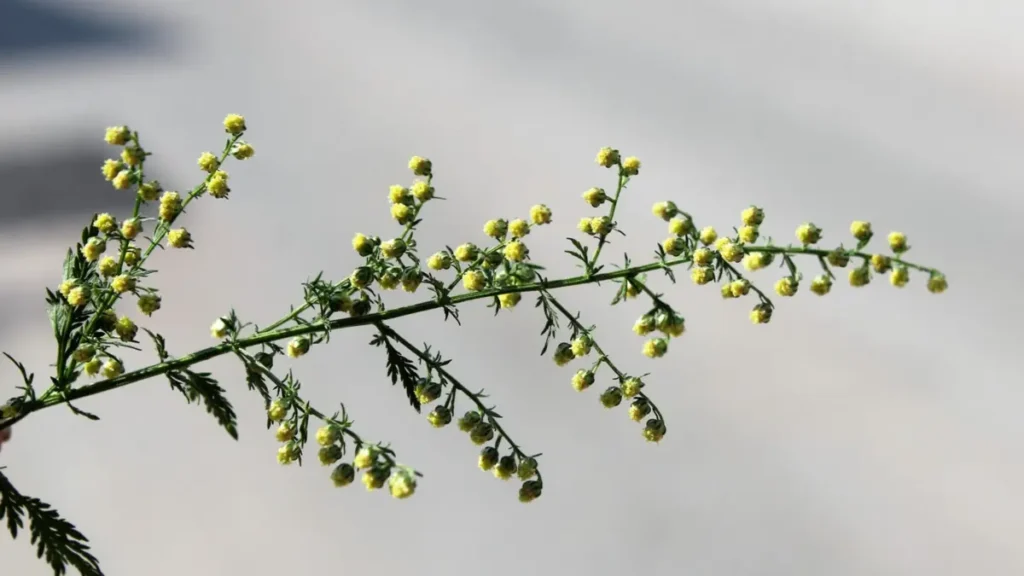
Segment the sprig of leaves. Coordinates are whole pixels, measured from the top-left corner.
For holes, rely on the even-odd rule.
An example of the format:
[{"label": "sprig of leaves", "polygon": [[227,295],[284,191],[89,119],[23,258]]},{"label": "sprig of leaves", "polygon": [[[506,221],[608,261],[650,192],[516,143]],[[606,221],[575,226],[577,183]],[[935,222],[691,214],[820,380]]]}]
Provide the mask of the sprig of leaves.
[{"label": "sprig of leaves", "polygon": [[16,539],[20,530],[24,528],[25,517],[29,522],[30,542],[37,547],[37,558],[44,558],[53,570],[55,576],[66,574],[69,566],[74,568],[83,576],[103,576],[98,560],[90,551],[89,541],[72,523],[61,517],[51,505],[36,498],[25,496],[18,491],[4,474],[0,470],[0,520],[6,518],[9,532]]},{"label": "sprig of leaves", "polygon": [[400,350],[392,344],[388,334],[388,330],[382,325],[378,325],[379,332],[369,343],[374,346],[385,348],[387,356],[386,363],[388,375],[394,385],[401,381],[410,404],[417,412],[421,412],[421,404],[416,394],[416,388],[419,383],[419,375],[415,363],[410,359],[402,354]]}]

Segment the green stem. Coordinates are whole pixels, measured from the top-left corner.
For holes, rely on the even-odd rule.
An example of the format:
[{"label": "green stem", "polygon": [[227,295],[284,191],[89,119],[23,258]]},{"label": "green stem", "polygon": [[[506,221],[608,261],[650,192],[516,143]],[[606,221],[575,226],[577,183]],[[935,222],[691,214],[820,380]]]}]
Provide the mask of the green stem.
[{"label": "green stem", "polygon": [[[621,165],[619,167],[620,172],[616,192],[611,202],[611,206],[608,217],[610,221],[614,222],[614,218],[621,193],[625,185],[628,180],[628,176],[624,175]],[[592,259],[588,266],[588,271],[593,270],[597,263],[599,257],[603,248],[606,243],[606,238],[610,233],[601,236],[599,242]]]}]

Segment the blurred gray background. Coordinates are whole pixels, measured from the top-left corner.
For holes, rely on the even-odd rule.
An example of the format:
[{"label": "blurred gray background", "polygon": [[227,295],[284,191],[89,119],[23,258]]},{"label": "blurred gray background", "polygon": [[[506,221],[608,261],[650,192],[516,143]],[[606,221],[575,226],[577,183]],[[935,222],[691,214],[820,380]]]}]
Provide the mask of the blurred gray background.
[{"label": "blurred gray background", "polygon": [[[247,392],[236,362],[210,362],[241,412],[241,442],[232,442],[200,407],[185,405],[163,380],[143,383],[80,404],[104,418],[92,423],[57,407],[19,423],[0,460],[19,489],[50,502],[89,535],[108,575],[335,573],[425,574],[1008,575],[1024,573],[1023,427],[1019,352],[1021,268],[1014,255],[1024,203],[1024,42],[1019,33],[1024,4],[1008,0],[735,0],[331,2],[0,0],[0,345],[46,379],[53,358],[42,288],[58,284],[62,255],[94,210],[130,211],[130,196],[101,181],[104,127],[124,123],[141,132],[152,172],[170,189],[188,189],[198,181],[197,154],[223,145],[222,118],[232,112],[246,114],[256,158],[231,165],[231,201],[201,201],[186,217],[198,250],[159,253],[154,261],[165,308],[143,324],[164,334],[176,355],[208,345],[211,321],[234,306],[245,320],[269,324],[301,298],[300,283],[320,270],[339,279],[358,263],[349,241],[356,231],[388,237],[398,230],[387,213],[387,186],[411,181],[405,163],[413,153],[434,159],[438,192],[450,200],[429,205],[420,237],[423,253],[465,241],[485,242],[480,226],[489,218],[524,216],[533,203],[549,203],[556,223],[529,236],[534,258],[559,275],[574,272],[562,250],[579,217],[594,212],[578,198],[590,186],[612,187],[612,175],[593,164],[595,150],[608,144],[644,160],[642,173],[628,191],[619,223],[630,235],[605,251],[610,261],[646,258],[665,230],[649,213],[652,202],[672,198],[704,223],[728,230],[750,202],[767,207],[765,232],[785,242],[806,219],[824,228],[826,245],[846,240],[852,218],[908,233],[914,258],[947,271],[952,289],[940,298],[927,293],[920,275],[902,292],[881,281],[858,292],[841,284],[824,300],[806,292],[781,304],[770,326],[750,326],[747,302],[722,302],[714,288],[656,283],[687,316],[688,333],[663,360],[646,360],[629,328],[646,307],[636,302],[610,309],[611,286],[562,293],[628,372],[652,372],[647,388],[667,414],[669,434],[661,445],[646,444],[623,410],[609,412],[568,385],[572,371],[538,357],[542,319],[529,303],[495,320],[483,305],[465,307],[461,330],[435,313],[394,322],[394,328],[455,358],[452,368],[471,388],[488,388],[515,440],[543,456],[546,494],[528,507],[516,502],[516,488],[476,469],[477,449],[455,429],[432,430],[385,378],[383,353],[367,346],[371,330],[350,330],[291,366],[325,410],[344,400],[364,437],[392,441],[401,459],[426,473],[416,497],[402,503],[357,485],[337,491],[319,465],[280,467],[256,396]],[[28,576],[49,573],[26,541],[0,537],[0,572]],[[16,372],[0,371],[0,397],[12,395]],[[755,276],[767,290],[781,272],[773,268]],[[129,369],[156,357],[148,350]]]}]

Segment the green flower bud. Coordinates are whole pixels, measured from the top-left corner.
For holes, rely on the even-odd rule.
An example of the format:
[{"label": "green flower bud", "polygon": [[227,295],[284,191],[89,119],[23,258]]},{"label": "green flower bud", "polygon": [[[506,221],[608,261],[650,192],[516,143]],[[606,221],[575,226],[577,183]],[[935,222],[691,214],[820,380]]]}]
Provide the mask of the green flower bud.
[{"label": "green flower bud", "polygon": [[494,430],[490,423],[480,422],[473,427],[473,428],[470,432],[470,438],[473,443],[477,445],[481,445],[486,443],[493,439],[494,435]]},{"label": "green flower bud", "polygon": [[442,405],[438,405],[428,415],[428,420],[431,425],[436,428],[441,428],[447,425],[451,422],[452,416],[450,410],[446,407]]},{"label": "green flower bud", "polygon": [[364,473],[362,481],[367,490],[375,490],[383,487],[390,475],[390,469],[386,466],[375,466]]},{"label": "green flower bud", "polygon": [[827,259],[828,263],[832,266],[843,268],[849,263],[849,257],[847,253],[841,249],[837,248],[828,254]]},{"label": "green flower bud", "polygon": [[646,423],[643,433],[644,438],[651,442],[659,442],[664,436],[666,432],[666,427],[663,421],[659,419],[649,419]]},{"label": "green flower bud", "polygon": [[554,362],[559,366],[563,366],[571,361],[576,357],[573,351],[571,344],[564,342],[558,345],[553,355]]},{"label": "green flower bud", "polygon": [[595,375],[592,371],[580,369],[573,377],[572,382],[573,388],[578,391],[582,391],[590,387],[595,380]]},{"label": "green flower bud", "polygon": [[421,404],[428,404],[436,400],[442,394],[442,388],[440,384],[436,382],[428,381],[425,380],[416,386],[415,391],[416,396]]},{"label": "green flower bud", "polygon": [[523,483],[519,491],[519,501],[525,503],[530,502],[540,497],[542,493],[542,483],[538,480],[529,480]]},{"label": "green flower bud", "polygon": [[331,465],[338,461],[342,456],[340,445],[334,445],[326,446],[319,449],[318,458],[322,465]]},{"label": "green flower bud", "polygon": [[499,460],[499,454],[497,449],[491,445],[482,449],[478,459],[478,465],[481,470],[488,471],[495,467]]},{"label": "green flower bud", "polygon": [[634,421],[638,422],[641,420],[651,412],[651,406],[648,400],[642,397],[634,399],[629,409],[629,417]]},{"label": "green flower bud", "polygon": [[336,487],[341,487],[349,485],[353,482],[355,474],[355,469],[350,463],[342,463],[333,469],[330,477]]},{"label": "green flower bud", "polygon": [[629,378],[621,383],[621,390],[623,395],[628,398],[631,398],[639,394],[644,385],[640,379],[636,378]]},{"label": "green flower bud", "polygon": [[514,456],[507,455],[500,458],[497,466],[493,470],[495,477],[502,480],[509,480],[517,470],[517,465]]},{"label": "green flower bud", "polygon": [[535,458],[530,457],[521,461],[518,467],[517,475],[520,480],[527,480],[534,477],[538,468],[538,464]]},{"label": "green flower bud", "polygon": [[622,400],[622,391],[617,387],[608,387],[600,396],[600,403],[607,408],[613,408],[619,405]]},{"label": "green flower bud", "polygon": [[356,288],[361,289],[368,287],[373,282],[374,276],[373,271],[370,267],[362,266],[353,271],[349,279],[352,286]]},{"label": "green flower bud", "polygon": [[458,420],[458,428],[463,432],[471,432],[481,421],[481,416],[479,412],[473,411],[468,411]]}]

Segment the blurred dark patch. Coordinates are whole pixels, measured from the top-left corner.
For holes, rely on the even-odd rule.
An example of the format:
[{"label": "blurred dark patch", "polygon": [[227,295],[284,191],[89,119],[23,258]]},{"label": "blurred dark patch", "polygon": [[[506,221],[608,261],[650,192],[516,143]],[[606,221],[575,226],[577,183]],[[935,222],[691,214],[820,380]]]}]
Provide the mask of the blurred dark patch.
[{"label": "blurred dark patch", "polygon": [[131,49],[133,54],[156,47],[161,36],[153,23],[145,23],[122,16],[113,18],[90,14],[80,3],[75,10],[70,8],[75,3],[67,2],[35,2],[23,0],[0,0],[0,62],[20,57],[49,55],[85,49]]},{"label": "blurred dark patch", "polygon": [[0,158],[0,194],[4,199],[5,209],[0,212],[0,231],[15,223],[42,222],[68,216],[81,216],[83,224],[90,214],[101,211],[122,212],[129,208],[133,199],[132,192],[116,190],[103,177],[100,170],[105,159],[111,156],[111,148],[102,144],[81,144],[82,139],[75,139],[76,146],[65,146],[29,156]]}]

